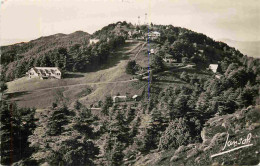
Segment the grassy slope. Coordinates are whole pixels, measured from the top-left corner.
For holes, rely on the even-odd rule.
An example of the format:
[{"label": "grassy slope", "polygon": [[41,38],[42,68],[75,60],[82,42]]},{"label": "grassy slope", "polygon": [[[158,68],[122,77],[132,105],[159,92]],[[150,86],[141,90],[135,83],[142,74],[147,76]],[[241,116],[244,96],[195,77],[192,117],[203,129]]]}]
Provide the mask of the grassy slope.
[{"label": "grassy slope", "polygon": [[[145,86],[143,83],[137,84],[135,80],[131,80],[132,76],[125,74],[125,66],[130,58],[132,59],[138,51],[142,43],[136,42],[127,42],[125,46],[117,50],[114,54],[116,54],[115,58],[110,58],[110,61],[99,70],[95,72],[83,73],[70,73],[69,78],[58,80],[49,80],[29,79],[25,77],[16,80],[8,83],[8,97],[12,100],[17,102],[19,106],[28,107],[45,108],[51,105],[54,100],[58,97],[62,95],[66,98],[68,103],[71,103],[77,99],[81,98],[80,101],[85,104],[89,104],[102,99],[107,95],[114,95],[118,93],[123,95],[127,92],[131,92],[131,94],[140,93],[141,91],[140,89]],[[78,95],[87,88],[92,88],[92,93],[86,97]],[[123,81],[130,81],[128,82],[121,82]]]}]

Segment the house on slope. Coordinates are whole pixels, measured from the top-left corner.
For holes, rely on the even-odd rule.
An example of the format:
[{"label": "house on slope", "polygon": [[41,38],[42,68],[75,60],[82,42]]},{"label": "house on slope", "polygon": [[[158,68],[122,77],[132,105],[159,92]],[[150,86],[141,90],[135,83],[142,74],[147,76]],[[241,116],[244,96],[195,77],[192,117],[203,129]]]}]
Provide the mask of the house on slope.
[{"label": "house on slope", "polygon": [[159,38],[160,37],[160,33],[156,31],[151,31],[153,32],[149,32],[147,36],[148,36],[149,39],[154,40]]},{"label": "house on slope", "polygon": [[29,78],[34,78],[47,79],[52,78],[57,79],[61,79],[61,72],[58,67],[34,67],[30,69],[26,74],[27,74]]},{"label": "house on slope", "polygon": [[99,39],[90,39],[89,43],[92,44],[96,44],[98,41],[99,43]]},{"label": "house on slope", "polygon": [[220,74],[216,74],[215,77],[215,78],[220,79],[221,77],[221,75]]},{"label": "house on slope", "polygon": [[133,31],[128,31],[128,39],[132,39],[133,37]]},{"label": "house on slope", "polygon": [[113,101],[114,103],[121,102],[126,102],[127,100],[127,96],[113,96]]},{"label": "house on slope", "polygon": [[209,67],[209,69],[213,71],[215,73],[216,73],[218,68],[218,64],[210,64]]},{"label": "house on slope", "polygon": [[131,98],[135,101],[139,101],[140,100],[140,96],[136,95],[135,95]]},{"label": "house on slope", "polygon": [[155,50],[153,49],[151,49],[150,52],[150,54],[155,54]]}]

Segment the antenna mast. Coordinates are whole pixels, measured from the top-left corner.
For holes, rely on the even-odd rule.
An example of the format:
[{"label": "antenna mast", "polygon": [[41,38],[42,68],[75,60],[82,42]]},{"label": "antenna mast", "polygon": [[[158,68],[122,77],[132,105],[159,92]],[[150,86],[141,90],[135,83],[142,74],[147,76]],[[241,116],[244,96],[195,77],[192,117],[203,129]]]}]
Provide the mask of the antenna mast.
[{"label": "antenna mast", "polygon": [[145,20],[144,24],[147,25],[148,25],[147,18],[147,13],[145,13]]}]

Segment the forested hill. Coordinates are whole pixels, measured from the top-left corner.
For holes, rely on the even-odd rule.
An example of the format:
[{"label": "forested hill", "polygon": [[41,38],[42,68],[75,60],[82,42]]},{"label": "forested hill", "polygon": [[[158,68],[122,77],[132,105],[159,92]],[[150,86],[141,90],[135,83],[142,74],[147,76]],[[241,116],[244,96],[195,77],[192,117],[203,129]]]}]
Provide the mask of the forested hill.
[{"label": "forested hill", "polygon": [[[28,42],[19,43],[12,45],[7,46],[3,46],[0,48],[1,50],[1,64],[6,67],[6,71],[8,68],[7,74],[6,76],[7,80],[12,80],[15,78],[21,77],[28,68],[30,66],[36,65],[35,63],[38,58],[42,57],[55,50],[62,48],[68,49],[69,48],[76,44],[80,44],[81,45],[89,42],[90,34],[87,33],[82,31],[78,31],[67,35],[59,33],[54,35],[42,37],[39,38]],[[18,71],[19,65],[25,69],[21,69],[21,71]],[[24,66],[25,62],[29,66]]]},{"label": "forested hill", "polygon": [[[157,41],[158,49],[161,54],[167,53],[177,60],[178,62],[182,62],[183,58],[187,60],[195,63],[205,69],[210,63],[220,63],[220,70],[225,70],[231,62],[237,63],[244,56],[237,50],[230,47],[226,44],[221,42],[217,42],[203,34],[197,33],[184,28],[176,27],[169,25],[152,25],[148,26],[144,25],[138,26],[133,25],[124,21],[110,24],[97,31],[91,35],[82,31],[78,31],[67,35],[63,34],[57,34],[40,38],[26,43],[20,43],[8,46],[1,47],[1,62],[7,81],[22,77],[28,69],[34,66],[48,66],[50,67],[55,66],[60,68],[64,71],[77,71],[84,72],[93,70],[93,66],[98,66],[105,63],[112,50],[124,43],[124,39],[141,39],[145,40],[147,37],[147,32],[158,31],[161,35]],[[96,38],[100,40],[97,44],[91,45],[89,43],[89,38]]]},{"label": "forested hill", "polygon": [[89,37],[90,39],[90,34],[87,33],[82,31],[77,31],[68,35],[60,33],[48,36],[41,37],[37,39],[26,42],[19,43],[12,45],[6,46],[2,46],[1,49],[1,53],[3,57],[1,58],[1,62],[4,63],[8,63],[27,56],[41,56],[47,53],[48,51],[53,50],[60,47],[68,48],[75,44],[77,44],[88,43]]},{"label": "forested hill", "polygon": [[94,44],[90,44],[89,40],[91,36],[87,33],[82,31],[78,31],[68,35],[62,34],[58,34],[50,36],[44,37],[31,41],[27,43],[21,43],[13,45],[1,47],[1,63],[3,68],[2,72],[3,71],[7,81],[10,81],[16,78],[23,77],[28,70],[33,66],[50,67],[59,67],[63,72],[70,71],[76,72],[78,71],[83,72],[90,71],[99,66],[105,63],[110,54],[116,47],[120,47],[125,41],[123,37],[118,35],[112,37],[108,40],[104,40]]},{"label": "forested hill", "polygon": [[[39,53],[30,55],[31,49],[24,47],[35,41],[28,42],[21,47],[25,50],[22,55],[17,52],[11,54],[14,58],[8,61],[12,47],[18,50],[19,45],[4,47],[1,61],[4,66],[5,81],[1,76],[1,94],[7,89],[5,82],[22,76],[31,66],[56,66],[66,72],[87,72],[99,66],[107,63],[115,57],[121,61],[117,66],[107,67],[112,70],[101,73],[102,69],[91,74],[98,79],[94,83],[93,89],[88,86],[82,91],[75,92],[75,102],[71,105],[66,104],[67,97],[77,88],[56,91],[57,101],[47,101],[53,104],[44,110],[25,109],[17,107],[10,102],[2,102],[0,106],[2,119],[0,126],[2,133],[2,139],[1,164],[6,165],[17,161],[16,165],[66,165],[70,166],[79,165],[188,165],[259,165],[259,135],[260,125],[259,116],[260,59],[245,56],[235,49],[222,42],[217,42],[203,34],[170,25],[148,25],[134,26],[121,21],[107,26],[91,35],[81,32],[75,32],[74,41],[64,39],[64,45],[53,44],[53,49],[44,49]],[[250,136],[251,142],[242,143],[248,147],[238,150],[239,146],[229,144],[224,152],[225,141],[229,135],[232,142]],[[63,37],[72,35],[66,35],[61,34],[34,40],[38,41],[45,40],[46,45],[57,36],[57,43],[61,42]],[[146,40],[149,32],[156,31],[161,34],[158,38]],[[105,98],[94,101],[89,106],[84,103],[94,96]],[[113,101],[114,95],[120,96],[126,94],[124,101]],[[149,55],[150,71],[146,70],[148,62],[148,51],[146,47],[155,51]],[[91,44],[84,38],[98,38],[99,42]],[[216,73],[208,69],[211,63],[218,67]],[[68,79],[59,80],[36,80],[40,82],[55,81],[59,83]],[[175,61],[171,63],[164,60],[166,56]],[[88,80],[89,72],[82,81]],[[42,96],[36,91],[37,99]],[[141,93],[134,92],[130,95],[128,93],[137,90]],[[26,94],[14,92],[24,97]],[[228,155],[212,156],[220,153]],[[13,142],[14,149],[9,150]],[[54,88],[65,88],[60,85]],[[125,89],[121,94],[120,87]],[[139,97],[134,100],[135,94]],[[110,77],[111,72],[115,78]],[[126,39],[132,40],[125,43]],[[10,47],[9,51],[4,50]],[[111,83],[115,84],[114,89]],[[116,79],[120,77],[120,82]]]}]

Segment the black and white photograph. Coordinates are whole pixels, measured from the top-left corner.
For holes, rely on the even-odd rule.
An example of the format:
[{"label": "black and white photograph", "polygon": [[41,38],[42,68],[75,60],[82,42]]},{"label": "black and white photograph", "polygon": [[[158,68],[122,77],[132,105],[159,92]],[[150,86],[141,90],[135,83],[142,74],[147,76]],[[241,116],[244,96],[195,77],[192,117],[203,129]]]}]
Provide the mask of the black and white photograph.
[{"label": "black and white photograph", "polygon": [[260,166],[260,0],[0,0],[0,162],[0,166]]}]

